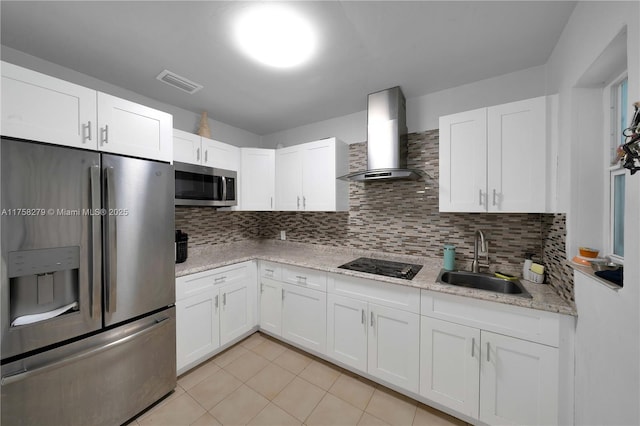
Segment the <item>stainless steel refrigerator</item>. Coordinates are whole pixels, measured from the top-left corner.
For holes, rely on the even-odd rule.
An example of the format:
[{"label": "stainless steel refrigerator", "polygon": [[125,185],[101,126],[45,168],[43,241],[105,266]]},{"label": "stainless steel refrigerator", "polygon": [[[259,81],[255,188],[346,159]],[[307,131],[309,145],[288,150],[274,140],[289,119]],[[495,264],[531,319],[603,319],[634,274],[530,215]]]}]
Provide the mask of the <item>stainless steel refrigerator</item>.
[{"label": "stainless steel refrigerator", "polygon": [[164,163],[38,143],[2,138],[0,149],[0,188],[1,278],[0,299],[1,346],[1,425],[113,425],[123,423],[174,389],[176,382],[175,334],[174,213],[174,187],[172,166]]}]

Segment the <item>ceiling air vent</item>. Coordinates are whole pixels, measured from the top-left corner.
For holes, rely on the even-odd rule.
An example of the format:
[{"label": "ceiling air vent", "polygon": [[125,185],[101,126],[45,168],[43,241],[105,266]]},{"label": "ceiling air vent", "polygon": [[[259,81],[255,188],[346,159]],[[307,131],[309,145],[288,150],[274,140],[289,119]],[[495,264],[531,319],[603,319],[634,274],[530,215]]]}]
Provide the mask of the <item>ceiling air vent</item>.
[{"label": "ceiling air vent", "polygon": [[203,88],[203,86],[188,79],[172,72],[168,70],[164,70],[155,78],[165,83],[190,94],[192,94],[198,91]]}]

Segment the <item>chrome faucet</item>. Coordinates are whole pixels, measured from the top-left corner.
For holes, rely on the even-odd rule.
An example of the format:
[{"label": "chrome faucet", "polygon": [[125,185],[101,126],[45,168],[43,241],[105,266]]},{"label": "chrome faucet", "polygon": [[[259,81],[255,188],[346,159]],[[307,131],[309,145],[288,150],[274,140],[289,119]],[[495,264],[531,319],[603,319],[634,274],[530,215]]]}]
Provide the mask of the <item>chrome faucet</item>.
[{"label": "chrome faucet", "polygon": [[[481,230],[476,230],[474,238],[474,256],[472,264],[472,272],[478,273],[481,267],[485,268],[489,268],[489,263],[487,246],[484,234]],[[485,263],[480,263],[479,258],[479,249],[478,245],[480,239],[480,249],[485,255]]]}]

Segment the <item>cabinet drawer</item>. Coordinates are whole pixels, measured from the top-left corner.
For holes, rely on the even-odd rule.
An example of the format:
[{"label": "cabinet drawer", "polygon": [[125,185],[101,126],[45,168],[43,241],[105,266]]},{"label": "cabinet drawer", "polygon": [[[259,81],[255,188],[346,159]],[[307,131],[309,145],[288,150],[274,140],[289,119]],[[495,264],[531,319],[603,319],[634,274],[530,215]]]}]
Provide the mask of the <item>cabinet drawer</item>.
[{"label": "cabinet drawer", "polygon": [[329,281],[329,293],[336,294],[358,299],[401,310],[416,313],[420,313],[420,290],[416,288],[360,278],[337,274],[331,274]]},{"label": "cabinet drawer", "polygon": [[498,333],[548,345],[558,347],[560,338],[560,321],[559,314],[464,297],[422,290],[421,299],[421,314],[427,316]]},{"label": "cabinet drawer", "polygon": [[279,281],[282,279],[282,268],[280,264],[269,262],[264,261],[260,261],[260,268],[259,273],[261,278],[267,278]]},{"label": "cabinet drawer", "polygon": [[327,288],[327,273],[322,271],[315,270],[293,266],[283,265],[282,268],[282,281],[292,284],[303,286],[308,288],[326,292]]},{"label": "cabinet drawer", "polygon": [[[176,300],[181,300],[216,286],[231,284],[247,279],[251,279],[251,269],[255,263],[249,261],[210,270],[177,278],[176,281]],[[255,281],[255,271],[253,276]]]}]

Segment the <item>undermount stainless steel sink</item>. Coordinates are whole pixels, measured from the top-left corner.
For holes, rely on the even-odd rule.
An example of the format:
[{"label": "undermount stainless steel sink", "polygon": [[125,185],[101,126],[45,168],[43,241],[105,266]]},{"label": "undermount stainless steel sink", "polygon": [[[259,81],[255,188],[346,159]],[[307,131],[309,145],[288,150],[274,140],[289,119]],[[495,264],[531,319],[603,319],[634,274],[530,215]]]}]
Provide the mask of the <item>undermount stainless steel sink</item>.
[{"label": "undermount stainless steel sink", "polygon": [[437,278],[437,282],[444,284],[489,291],[528,298],[533,298],[519,281],[512,281],[499,278],[489,274],[477,273],[466,271],[448,271],[442,270]]}]

